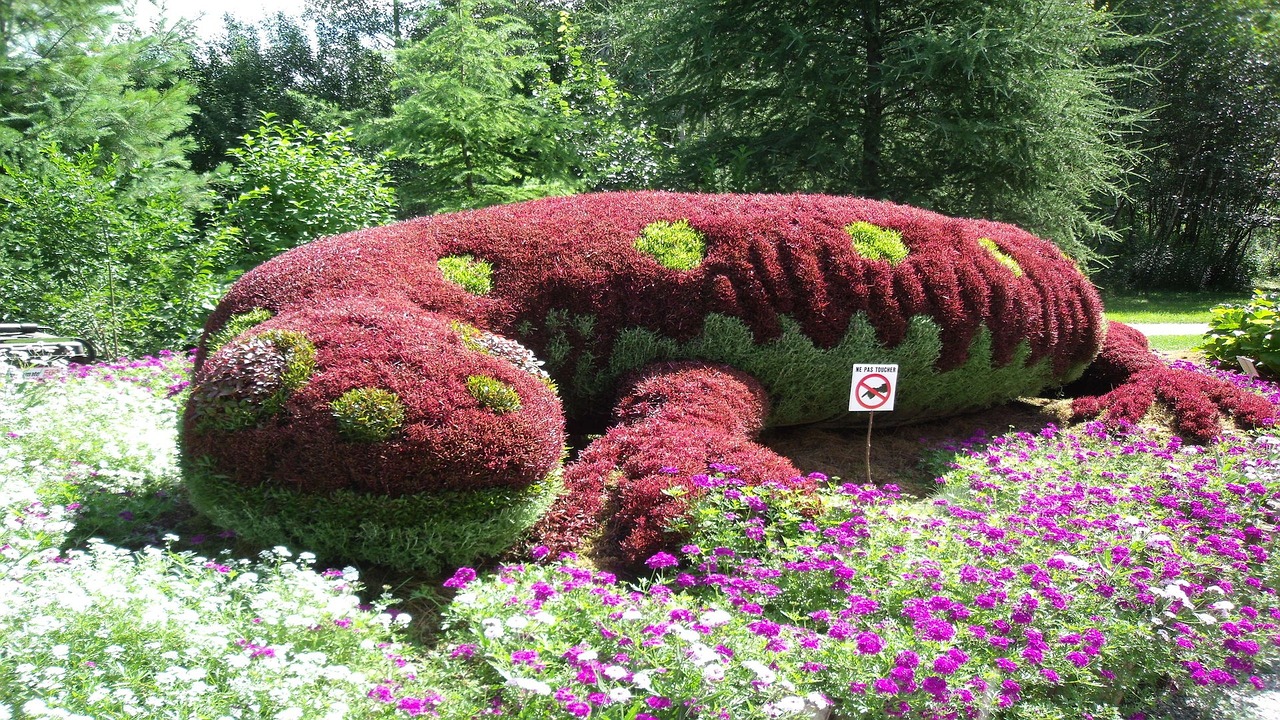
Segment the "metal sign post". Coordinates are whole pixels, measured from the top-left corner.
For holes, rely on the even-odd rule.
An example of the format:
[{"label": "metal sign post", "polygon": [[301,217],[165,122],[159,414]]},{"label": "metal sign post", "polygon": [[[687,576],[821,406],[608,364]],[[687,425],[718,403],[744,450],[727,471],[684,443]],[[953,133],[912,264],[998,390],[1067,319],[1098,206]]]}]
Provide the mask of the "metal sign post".
[{"label": "metal sign post", "polygon": [[853,367],[849,408],[850,412],[868,412],[868,423],[866,441],[866,467],[868,484],[872,483],[871,468],[871,436],[875,411],[892,411],[895,403],[897,386],[898,365],[857,364]]}]

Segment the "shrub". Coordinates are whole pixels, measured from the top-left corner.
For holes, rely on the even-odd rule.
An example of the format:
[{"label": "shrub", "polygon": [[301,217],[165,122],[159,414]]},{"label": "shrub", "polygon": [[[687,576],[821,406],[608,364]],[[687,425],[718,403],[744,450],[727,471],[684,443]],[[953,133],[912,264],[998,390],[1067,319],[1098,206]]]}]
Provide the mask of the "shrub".
[{"label": "shrub", "polygon": [[195,225],[195,206],[201,195],[176,183],[155,184],[166,170],[136,167],[101,152],[97,146],[73,154],[51,145],[38,158],[19,165],[0,157],[0,288],[0,316],[10,321],[38,322],[90,340],[105,357],[151,352],[192,341],[210,305],[222,291],[216,273],[222,248],[215,237],[202,237]]},{"label": "shrub", "polygon": [[477,260],[470,255],[441,257],[437,264],[438,268],[448,281],[458,285],[473,295],[486,295],[492,290],[492,264],[482,260]]},{"label": "shrub", "polygon": [[185,483],[192,503],[217,526],[234,528],[238,538],[260,545],[305,548],[329,562],[376,563],[402,572],[433,576],[462,565],[489,561],[511,547],[547,510],[563,488],[558,469],[528,487],[439,490],[390,497],[380,492],[364,492],[345,489],[316,493],[280,485],[244,486],[216,472],[211,462],[198,459],[185,468]]},{"label": "shrub", "polygon": [[472,375],[467,378],[466,383],[468,392],[484,407],[498,414],[504,414],[520,409],[521,405],[519,394],[511,386],[496,379],[479,375]]},{"label": "shrub", "polygon": [[220,350],[207,365],[206,378],[191,396],[191,413],[199,429],[230,431],[253,427],[279,412],[290,395],[307,383],[315,369],[315,348],[305,334],[292,330],[269,329]]},{"label": "shrub", "polygon": [[390,439],[403,426],[406,410],[396,394],[377,388],[356,388],[345,393],[330,404],[341,436],[345,439],[358,442],[381,442]]},{"label": "shrub", "polygon": [[297,121],[283,125],[269,112],[262,117],[262,125],[242,138],[242,146],[227,151],[237,161],[226,181],[225,204],[215,221],[224,234],[241,239],[233,264],[242,271],[287,250],[320,237],[387,223],[394,219],[395,197],[387,175],[378,164],[364,159],[354,151],[352,133],[344,128],[319,134]]},{"label": "shrub", "polygon": [[752,440],[762,427],[769,403],[764,389],[748,375],[731,368],[692,362],[658,364],[637,376],[614,408],[617,424],[585,448],[565,474],[566,492],[535,529],[531,543],[541,543],[555,553],[585,546],[597,554],[599,562],[635,570],[652,553],[677,543],[679,536],[666,528],[684,514],[694,489],[686,479],[709,461],[719,466],[745,467],[744,481],[752,483],[801,475],[790,462]]},{"label": "shrub", "polygon": [[[272,308],[301,307],[330,298],[359,296],[395,304],[404,300],[520,342],[546,361],[571,415],[586,417],[608,405],[623,375],[650,362],[691,358],[734,365],[751,358],[750,371],[768,388],[779,416],[769,423],[849,421],[843,352],[860,354],[855,362],[890,362],[910,357],[930,377],[966,367],[965,373],[920,383],[904,375],[899,398],[900,418],[935,416],[970,410],[1068,381],[1078,375],[1098,351],[1104,334],[1100,300],[1086,278],[1052,245],[1006,224],[954,219],[904,206],[831,196],[695,195],[668,193],[614,193],[557,198],[432,217],[328,240],[282,257],[240,280],[214,314],[213,324],[269,301]],[[633,245],[644,227],[682,217],[706,239],[706,258],[690,271],[666,272]],[[898,264],[869,260],[853,250],[846,227],[860,222],[900,233],[910,253]],[[437,264],[441,258],[471,256],[505,269],[481,299],[443,278]],[[988,237],[1023,269],[1020,278],[974,243]],[[805,353],[809,374],[793,372],[797,351]],[[983,382],[997,370],[1013,383]]]},{"label": "shrub", "polygon": [[[848,411],[848,367],[854,362],[899,362],[901,386],[895,412],[885,421],[904,422],[980,408],[1075,379],[1096,354],[1104,337],[1100,301],[1088,280],[1053,245],[1006,224],[949,218],[915,208],[860,199],[810,195],[708,195],[638,192],[554,198],[431,217],[327,239],[298,248],[251,271],[236,283],[207,324],[211,329],[259,306],[279,311],[265,326],[303,330],[318,346],[316,375],[275,420],[229,435],[189,432],[188,457],[213,456],[217,471],[244,485],[276,483],[318,494],[339,489],[400,495],[484,487],[524,488],[545,476],[560,452],[558,400],[507,352],[474,351],[478,336],[447,327],[453,321],[514,341],[546,359],[570,415],[591,430],[630,373],[664,361],[692,360],[733,367],[752,376],[773,403],[766,424],[865,422]],[[638,466],[641,447],[679,450],[682,465],[738,455],[789,469],[777,456],[763,456],[742,430],[687,425],[657,417],[609,435],[584,466],[621,474],[618,517],[637,518],[631,559],[662,535],[643,518],[664,516],[676,506],[661,494],[671,479]],[[406,407],[405,427],[394,439],[364,447],[339,442],[328,406],[343,393],[361,386],[396,392]],[[867,258],[854,250],[852,234],[866,235],[884,252],[901,256],[896,263]],[[1019,277],[976,243],[988,238],[1024,271]],[[646,249],[683,268],[678,273],[656,262]],[[213,377],[199,364],[195,392]]]},{"label": "shrub", "polygon": [[[275,332],[304,332],[316,348],[315,370],[307,384],[286,396],[278,414],[261,417],[257,424],[215,427],[202,423],[208,405],[236,399],[248,392],[235,389],[225,368],[239,357],[234,350],[254,339],[240,339],[209,358],[195,371],[183,435],[184,453],[188,459],[210,456],[213,470],[249,487],[266,483],[320,495],[340,489],[397,496],[440,491],[503,487],[519,489],[541,481],[559,461],[563,445],[563,422],[555,395],[535,376],[501,358],[469,350],[446,319],[409,311],[403,306],[380,307],[361,301],[337,301],[305,310],[284,311],[254,330],[257,338]],[[349,392],[372,387],[396,396],[404,414],[400,429],[383,440],[352,443],[342,435],[332,405]],[[520,402],[500,414],[483,407],[467,388],[470,376],[482,376],[509,389]],[[248,374],[234,376],[251,387]],[[385,429],[389,417],[373,423]],[[500,387],[494,397],[508,397]]]},{"label": "shrub", "polygon": [[868,222],[859,221],[846,226],[845,230],[850,236],[854,250],[861,256],[870,260],[882,260],[894,265],[901,263],[910,254],[907,246],[903,243],[902,234],[897,231],[880,227]]},{"label": "shrub", "polygon": [[1210,358],[1235,365],[1239,355],[1261,362],[1263,372],[1272,377],[1280,376],[1280,293],[1255,290],[1253,298],[1245,305],[1223,304],[1211,309],[1210,327],[1200,348]]},{"label": "shrub", "polygon": [[205,343],[205,352],[214,353],[233,340],[245,331],[271,318],[273,314],[264,308],[256,308],[247,312],[234,315],[216,332],[211,335]]},{"label": "shrub", "polygon": [[640,237],[635,240],[634,247],[641,252],[652,257],[665,267],[686,272],[698,266],[704,258],[706,249],[704,236],[689,225],[688,219],[674,222],[658,221],[645,226]]}]

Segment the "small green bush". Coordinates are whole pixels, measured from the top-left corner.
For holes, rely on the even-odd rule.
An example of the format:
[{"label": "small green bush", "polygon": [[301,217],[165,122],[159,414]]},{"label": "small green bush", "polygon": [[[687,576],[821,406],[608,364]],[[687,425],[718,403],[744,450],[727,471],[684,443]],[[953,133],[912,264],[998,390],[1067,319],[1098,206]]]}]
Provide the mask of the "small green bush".
[{"label": "small green bush", "polygon": [[212,334],[206,344],[206,351],[213,354],[246,330],[270,319],[273,315],[270,311],[264,308],[256,308],[244,313],[235,314],[216,332]]},{"label": "small green bush", "polygon": [[1210,329],[1206,334],[1201,349],[1209,358],[1235,364],[1237,357],[1242,356],[1261,362],[1263,370],[1270,376],[1280,375],[1280,293],[1255,290],[1253,298],[1245,305],[1223,304],[1211,308]]},{"label": "small green bush", "polygon": [[469,255],[447,256],[438,259],[437,264],[445,279],[460,286],[468,292],[475,295],[487,295],[492,289],[492,265],[485,261],[476,259]]},{"label": "small green bush", "polygon": [[349,441],[362,442],[381,442],[390,439],[403,425],[405,418],[405,408],[397,394],[378,388],[356,388],[346,392],[330,404],[341,437]]},{"label": "small green bush", "polygon": [[1016,277],[1022,277],[1024,273],[1020,265],[1016,260],[999,249],[996,243],[992,240],[988,238],[981,238],[976,242],[995,259],[1000,263],[1011,270]]},{"label": "small green bush", "polygon": [[498,414],[508,413],[520,409],[521,405],[520,397],[514,388],[506,383],[490,377],[479,375],[473,375],[468,377],[466,382],[469,393],[486,408]]},{"label": "small green bush", "polygon": [[861,221],[852,223],[844,228],[851,238],[854,249],[862,257],[872,260],[884,260],[895,265],[903,261],[909,255],[909,250],[903,242],[901,233],[866,222]]},{"label": "small green bush", "polygon": [[665,267],[676,270],[687,271],[697,267],[705,257],[706,245],[704,235],[691,227],[687,219],[674,222],[657,221],[648,225],[641,231],[641,236],[634,241],[634,246],[637,250],[650,256]]}]

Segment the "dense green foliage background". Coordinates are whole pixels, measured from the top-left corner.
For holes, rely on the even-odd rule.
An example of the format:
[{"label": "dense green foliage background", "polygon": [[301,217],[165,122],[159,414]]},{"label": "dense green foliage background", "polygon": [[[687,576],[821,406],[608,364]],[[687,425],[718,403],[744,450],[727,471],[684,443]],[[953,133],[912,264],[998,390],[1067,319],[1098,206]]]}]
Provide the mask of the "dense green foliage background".
[{"label": "dense green foliage background", "polygon": [[962,215],[1014,221],[1057,242],[1108,287],[1240,288],[1280,273],[1280,10],[1269,0],[994,0],[882,0],[732,3],[721,0],[444,0],[312,0],[301,18],[278,15],[254,26],[228,19],[216,37],[195,37],[182,24],[138,27],[106,0],[5,0],[0,18],[0,317],[45,322],[95,340],[110,351],[150,350],[190,342],[220,290],[251,265],[314,237],[410,216],[554,194],[629,188],[863,194]]}]

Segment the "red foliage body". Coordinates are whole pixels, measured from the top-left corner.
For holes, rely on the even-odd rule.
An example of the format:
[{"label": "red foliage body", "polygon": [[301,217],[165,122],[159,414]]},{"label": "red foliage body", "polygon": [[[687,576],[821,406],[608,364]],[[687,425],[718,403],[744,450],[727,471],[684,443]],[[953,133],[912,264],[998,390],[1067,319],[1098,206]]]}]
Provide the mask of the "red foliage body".
[{"label": "red foliage body", "polygon": [[[748,375],[727,367],[692,362],[660,364],[646,370],[627,389],[613,411],[618,424],[589,446],[566,472],[566,492],[536,529],[536,540],[554,551],[575,549],[584,539],[599,536],[603,547],[619,549],[622,564],[635,567],[673,541],[663,528],[686,511],[688,500],[699,491],[688,479],[713,463],[742,469],[738,477],[748,484],[791,479],[805,487],[808,483],[788,460],[751,440],[762,428],[768,401],[764,388]],[[671,494],[671,488],[680,488],[681,494]]]},{"label": "red foliage body", "polygon": [[1246,427],[1256,427],[1273,423],[1277,409],[1260,396],[1238,388],[1228,382],[1189,371],[1170,368],[1151,352],[1145,336],[1135,329],[1120,323],[1112,322],[1102,351],[1085,376],[1072,389],[1096,394],[1078,396],[1071,405],[1075,418],[1103,417],[1112,425],[1135,424],[1144,417],[1158,399],[1173,411],[1175,427],[1181,435],[1198,440],[1207,440],[1219,434],[1225,414]]},{"label": "red foliage body", "polygon": [[[607,363],[620,332],[637,328],[681,342],[696,338],[713,312],[742,320],[760,344],[780,337],[787,315],[818,348],[832,348],[845,337],[855,314],[864,313],[882,345],[894,348],[905,338],[912,316],[930,316],[941,329],[940,372],[962,366],[981,326],[991,332],[993,365],[1008,365],[1023,342],[1029,349],[1028,365],[1047,359],[1059,377],[1094,358],[1104,335],[1100,301],[1090,282],[1053,245],[1008,224],[946,217],[912,207],[855,198],[802,195],[699,195],[644,192],[576,196],[435,216],[316,241],[256,267],[237,282],[207,322],[207,331],[218,331],[233,315],[264,307],[276,315],[262,327],[301,331],[317,348],[317,371],[310,381],[287,398],[281,411],[248,429],[230,431],[203,428],[188,407],[183,444],[188,457],[212,457],[216,469],[243,483],[273,482],[313,493],[342,488],[393,495],[447,489],[529,485],[553,468],[563,445],[561,406],[536,378],[503,360],[466,349],[447,321],[457,319],[521,342],[544,358],[557,342],[571,345],[556,376],[567,399],[578,396],[572,378],[590,362]],[[616,406],[618,424],[567,469],[571,494],[544,525],[546,541],[565,548],[600,529],[634,561],[659,546],[662,522],[683,510],[682,501],[661,491],[718,461],[751,470],[753,481],[798,475],[788,462],[750,441],[762,421],[765,397],[759,383],[723,368],[664,367],[643,375]],[[329,404],[350,389],[373,386],[398,394],[407,412],[403,431],[387,442],[357,444],[338,437]],[[671,270],[633,247],[646,225],[685,220],[706,239],[705,258],[691,270]],[[1112,404],[1114,417],[1129,417],[1158,393],[1202,430],[1205,414],[1188,381],[1143,380],[1097,399],[1097,409]],[[898,264],[858,256],[844,227],[858,220],[898,231],[910,253]],[[492,291],[480,297],[445,279],[436,261],[463,254],[492,265]],[[1117,328],[1106,384],[1138,371],[1139,378],[1163,378],[1129,334]],[[476,374],[490,376],[513,387],[524,404],[514,413],[494,413],[465,392],[466,377]],[[1220,387],[1205,387],[1213,402],[1256,416],[1263,411]],[[549,327],[552,315],[591,318],[591,331]],[[981,247],[983,237],[1018,264],[1020,276]],[[227,382],[206,368],[201,351],[194,384]]]},{"label": "red foliage body", "polygon": [[[941,326],[944,346],[937,368],[947,371],[963,363],[980,324],[992,330],[994,364],[1007,365],[1019,343],[1029,343],[1032,363],[1048,356],[1059,371],[1089,362],[1102,342],[1101,304],[1092,286],[1052,244],[1005,223],[950,218],[912,207],[855,198],[806,195],[700,195],[640,192],[554,198],[420,219],[322,240],[284,254],[243,276],[209,320],[209,328],[218,328],[233,314],[261,307],[276,311],[357,296],[457,317],[520,341],[541,354],[552,339],[545,319],[553,309],[594,315],[593,353],[606,358],[619,330],[640,327],[680,341],[695,337],[711,312],[733,316],[750,325],[760,343],[780,336],[780,315],[793,317],[816,346],[828,348],[842,340],[855,313],[867,313],[881,342],[891,348],[904,338],[910,316],[932,316]],[[647,224],[685,219],[707,238],[706,260],[690,271],[671,270],[633,248],[633,243]],[[845,226],[858,220],[899,231],[911,254],[900,264],[862,258],[853,250]],[[493,264],[493,292],[476,297],[442,278],[435,260],[448,255],[470,255]],[[989,238],[1020,265],[1025,275],[1017,277],[977,244],[979,238]]]},{"label": "red foliage body", "polygon": [[[492,486],[525,487],[543,478],[562,454],[563,422],[555,395],[536,378],[506,362],[467,349],[445,319],[363,300],[284,312],[250,331],[253,335],[272,328],[302,330],[316,347],[316,371],[308,383],[289,396],[277,418],[246,429],[227,432],[216,430],[197,431],[199,405],[192,403],[187,408],[184,452],[190,457],[209,456],[217,461],[217,469],[246,484],[273,483],[311,492],[347,489],[393,496],[428,491],[483,488]],[[350,442],[339,437],[330,403],[349,389],[374,386],[397,394],[405,408],[404,431],[383,443]],[[466,390],[467,376],[484,374],[513,386],[524,403],[518,411],[497,414],[481,406]],[[208,381],[216,362],[208,362],[196,376],[197,389]]]}]

